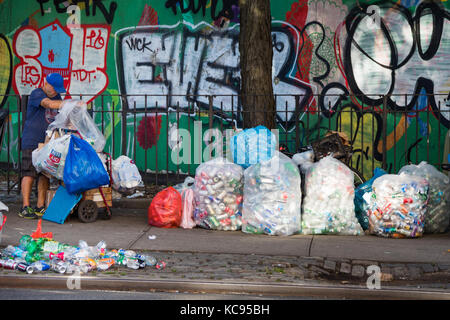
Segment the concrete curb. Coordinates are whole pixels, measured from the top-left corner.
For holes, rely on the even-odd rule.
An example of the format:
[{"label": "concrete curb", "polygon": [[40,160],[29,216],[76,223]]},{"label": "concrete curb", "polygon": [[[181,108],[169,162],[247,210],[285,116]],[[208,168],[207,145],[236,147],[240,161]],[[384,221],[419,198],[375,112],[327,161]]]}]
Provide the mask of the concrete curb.
[{"label": "concrete curb", "polygon": [[442,290],[404,288],[400,287],[388,287],[375,290],[371,290],[364,287],[351,285],[345,286],[319,285],[314,283],[292,284],[286,284],[247,282],[199,281],[173,280],[148,280],[128,278],[124,279],[101,278],[85,276],[80,277],[79,288],[68,289],[68,282],[72,281],[71,276],[56,276],[47,277],[5,276],[0,277],[0,287],[7,288],[21,288],[67,290],[105,290],[126,291],[130,290],[144,292],[150,291],[205,293],[217,293],[273,295],[298,296],[329,298],[366,299],[385,299],[450,300],[450,292]]}]

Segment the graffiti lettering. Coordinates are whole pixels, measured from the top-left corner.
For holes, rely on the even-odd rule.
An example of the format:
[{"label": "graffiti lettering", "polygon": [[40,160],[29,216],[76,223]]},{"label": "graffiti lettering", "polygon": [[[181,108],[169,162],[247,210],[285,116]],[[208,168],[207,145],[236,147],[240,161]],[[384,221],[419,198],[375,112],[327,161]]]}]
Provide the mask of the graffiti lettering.
[{"label": "graffiti lettering", "polygon": [[[104,0],[71,0],[72,5],[76,5],[79,3],[84,3],[85,6],[86,16],[90,16],[90,4],[92,1],[92,15],[96,17],[97,9],[99,9],[103,15],[107,23],[110,24],[113,22],[116,9],[117,9],[117,4],[114,0],[110,4],[108,11],[105,6],[102,2]],[[68,1],[64,0],[54,0],[53,3],[55,10],[59,13],[67,13]],[[40,6],[41,15],[44,16],[45,10],[44,12],[43,4],[49,2],[49,0],[36,0]]]},{"label": "graffiti lettering", "polygon": [[412,110],[417,103],[422,88],[429,96],[428,101],[435,114],[445,126],[450,127],[450,116],[448,112],[443,112],[441,117],[439,109],[444,111],[446,95],[438,96],[438,92],[447,93],[450,88],[447,78],[439,75],[450,73],[450,66],[448,60],[450,29],[450,15],[439,2],[422,2],[417,6],[414,17],[408,9],[400,5],[379,4],[381,19],[379,31],[375,33],[364,23],[368,17],[358,8],[352,9],[347,18],[347,31],[348,35],[344,51],[344,65],[349,85],[354,93],[361,95],[363,103],[370,105],[378,105],[383,104],[380,96],[374,98],[373,93],[389,95],[388,106],[394,110]]},{"label": "graffiti lettering", "polygon": [[126,40],[126,44],[128,45],[129,49],[129,50],[133,50],[142,51],[142,52],[146,49],[152,52],[152,51],[149,47],[149,46],[151,43],[151,41],[147,42],[145,36],[143,39],[137,38],[131,38],[128,40]]},{"label": "graffiti lettering", "polygon": [[[143,108],[177,108],[184,111],[194,103],[201,109],[209,110],[208,95],[220,93],[214,100],[215,110],[223,115],[233,112],[234,119],[239,114],[240,106],[238,96],[240,89],[239,42],[239,31],[235,29],[205,32],[206,23],[196,28],[183,26],[182,30],[175,32],[177,26],[170,28],[142,28],[131,32],[131,28],[120,33],[117,50],[122,59],[117,61],[122,75],[119,79],[122,93],[147,94],[151,96],[145,101],[145,97],[128,97],[129,108]],[[289,76],[296,59],[297,49],[294,44],[292,33],[285,27],[273,25],[274,50],[273,67],[274,90],[277,95],[278,116],[281,122],[290,124],[298,109],[304,105],[311,90],[309,86]],[[302,95],[301,103],[297,106],[292,94]],[[144,48],[153,53],[144,55]],[[139,43],[136,39],[151,39]],[[168,101],[164,95],[168,95]]]},{"label": "graffiti lettering", "polygon": [[238,6],[238,0],[222,0],[222,10],[216,15],[217,4],[218,0],[198,0],[197,7],[195,3],[196,0],[189,0],[186,6],[186,1],[182,0],[167,0],[165,4],[166,9],[171,7],[173,14],[177,15],[177,7],[181,8],[180,9],[181,13],[186,13],[190,11],[197,13],[202,9],[202,15],[205,16],[207,7],[209,2],[211,2],[211,16],[212,20],[216,20],[221,17],[231,20],[234,18],[235,12],[233,6]]},{"label": "graffiti lettering", "polygon": [[14,67],[14,89],[19,95],[30,94],[33,89],[39,87],[42,83],[42,79],[48,74],[54,72],[60,73],[63,77],[65,87],[69,96],[83,95],[83,100],[89,102],[106,89],[108,82],[106,71],[106,53],[110,30],[109,26],[83,26],[69,25],[66,29],[56,20],[51,23],[38,30],[30,27],[24,27],[18,30],[14,36],[13,45],[14,52],[21,62]]}]

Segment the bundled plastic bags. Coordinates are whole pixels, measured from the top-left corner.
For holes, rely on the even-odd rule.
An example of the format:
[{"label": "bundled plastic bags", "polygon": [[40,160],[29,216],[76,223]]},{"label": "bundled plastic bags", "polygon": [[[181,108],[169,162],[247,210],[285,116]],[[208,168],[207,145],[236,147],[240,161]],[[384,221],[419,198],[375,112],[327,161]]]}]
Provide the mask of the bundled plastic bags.
[{"label": "bundled plastic bags", "polygon": [[106,141],[106,140],[87,111],[87,106],[85,102],[80,100],[68,99],[70,100],[64,100],[54,121],[49,125],[48,130],[53,130],[54,128],[75,129],[77,130],[83,139],[90,143],[97,152],[103,151]]},{"label": "bundled plastic bags", "polygon": [[400,169],[399,174],[404,173],[417,176],[424,178],[428,181],[429,185],[427,212],[425,216],[425,223],[424,227],[425,233],[442,233],[446,231],[449,225],[450,219],[450,181],[449,177],[439,171],[433,166],[424,161],[423,161],[418,165],[406,165]]},{"label": "bundled plastic bags", "polygon": [[424,224],[427,207],[428,191],[429,185],[427,179],[402,173],[398,175],[392,174],[386,174],[376,179],[372,186],[373,192],[364,196],[369,205],[369,229],[370,233],[381,236],[398,238],[409,237],[413,238],[422,236],[424,228]]},{"label": "bundled plastic bags", "polygon": [[375,168],[373,177],[368,181],[358,186],[355,190],[355,196],[354,200],[355,206],[355,213],[357,218],[363,229],[363,230],[367,230],[369,226],[369,222],[368,209],[369,204],[364,199],[364,195],[372,192],[372,186],[374,181],[379,177],[387,173],[383,169],[379,168]]},{"label": "bundled plastic bags", "polygon": [[109,176],[104,166],[97,153],[89,143],[80,139],[71,134],[69,148],[64,169],[64,175],[63,180],[67,190],[71,194],[79,194],[86,190],[98,188],[98,187],[109,184]]},{"label": "bundled plastic bags", "polygon": [[36,169],[37,172],[42,172],[50,175],[54,177],[59,180],[63,180],[65,164],[66,159],[69,147],[71,135],[65,135],[58,138],[53,138],[46,144],[40,149],[35,149],[32,153],[32,159],[33,165]]},{"label": "bundled plastic bags", "polygon": [[123,155],[112,161],[112,174],[113,188],[118,191],[121,192],[134,188],[142,184],[142,178],[136,165],[133,160],[126,156]]},{"label": "bundled plastic bags", "polygon": [[259,162],[268,160],[273,156],[277,146],[277,138],[270,130],[263,126],[257,126],[257,127],[244,130],[235,135],[231,138],[230,149],[233,162],[240,165],[245,168],[247,168],[251,165],[259,163]]},{"label": "bundled plastic bags", "polygon": [[307,171],[305,180],[305,190],[306,194],[303,202],[302,231],[303,234],[328,234],[351,235],[359,235],[364,233],[355,216],[354,203],[354,176],[352,171],[342,162],[330,156],[327,156],[316,163]]},{"label": "bundled plastic bags", "polygon": [[301,225],[301,179],[299,171],[295,163],[289,158],[283,154],[276,151],[273,157],[269,160],[254,165],[245,170],[244,174],[245,178],[243,214],[243,220],[242,231],[248,233],[264,233],[270,235],[291,235],[300,231]]},{"label": "bundled plastic bags", "polygon": [[237,230],[241,228],[242,222],[242,215],[241,211],[243,194],[243,168],[223,158],[216,158],[201,164],[197,167],[196,172],[194,188],[195,203],[194,218],[197,225],[208,229],[227,230]]},{"label": "bundled plastic bags", "polygon": [[172,187],[168,187],[157,194],[153,199],[148,209],[148,221],[149,225],[150,225],[162,228],[175,228],[179,227],[181,222],[182,216],[182,203],[181,194]]},{"label": "bundled plastic bags", "polygon": [[181,227],[185,229],[191,229],[195,227],[196,225],[193,215],[194,213],[194,207],[195,201],[194,196],[194,192],[192,188],[188,188],[184,190],[183,190],[181,194],[182,200],[182,216],[180,226]]}]

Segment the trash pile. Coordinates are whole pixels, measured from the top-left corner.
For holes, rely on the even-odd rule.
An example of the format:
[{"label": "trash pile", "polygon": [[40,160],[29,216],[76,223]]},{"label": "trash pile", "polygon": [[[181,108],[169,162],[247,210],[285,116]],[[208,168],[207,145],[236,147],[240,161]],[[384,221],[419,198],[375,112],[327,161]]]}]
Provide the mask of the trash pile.
[{"label": "trash pile", "polygon": [[158,261],[154,256],[139,254],[131,250],[117,249],[108,250],[106,242],[100,241],[96,246],[89,246],[86,241],[80,239],[78,246],[74,246],[66,244],[53,240],[52,233],[40,233],[40,219],[38,227],[34,234],[21,236],[18,246],[9,245],[0,252],[0,266],[6,269],[17,270],[30,274],[49,270],[62,274],[71,274],[76,273],[85,274],[95,270],[101,271],[105,271],[114,266],[123,266],[134,270],[150,267],[157,269],[163,269],[167,264],[163,261]]},{"label": "trash pile", "polygon": [[354,203],[354,176],[352,171],[342,162],[330,156],[327,156],[311,166],[306,172],[305,190],[306,194],[303,204],[302,229],[302,234],[330,234],[353,235],[360,235],[364,232],[355,216]]},{"label": "trash pile", "polygon": [[365,200],[369,203],[368,215],[369,217],[369,229],[370,233],[386,237],[393,237],[397,238],[406,237],[417,237],[422,236],[424,229],[424,224],[427,208],[428,192],[429,184],[426,179],[402,173],[398,175],[390,174],[386,174],[376,179],[373,183],[372,187],[373,191],[364,195]]},{"label": "trash pile", "polygon": [[450,221],[450,178],[444,174],[440,172],[433,166],[423,161],[417,165],[408,165],[401,168],[399,174],[404,173],[424,178],[428,181],[429,185],[427,212],[425,216],[424,229],[425,233],[443,233],[448,228]]},{"label": "trash pile", "polygon": [[[187,177],[184,182],[174,186],[170,193],[173,200],[168,201],[167,190],[163,190],[156,196],[151,205],[154,211],[161,210],[160,216],[176,220],[169,227],[193,228],[197,226],[207,229],[241,231],[247,233],[274,235],[311,234],[360,235],[373,234],[385,237],[418,237],[425,233],[441,233],[447,231],[450,223],[450,190],[449,179],[432,166],[424,162],[416,166],[404,166],[397,175],[390,174],[379,168],[375,168],[373,178],[355,188],[353,171],[347,165],[352,153],[351,145],[345,135],[338,132],[329,132],[324,138],[290,158],[276,150],[276,137],[264,126],[238,131],[230,140],[231,153],[228,158],[217,158],[204,163],[197,168],[195,178]],[[149,225],[162,226],[154,219],[149,214]]]},{"label": "trash pile", "polygon": [[222,158],[216,158],[201,164],[196,170],[194,189],[195,206],[194,213],[194,219],[197,225],[210,229],[223,230],[237,230],[241,228],[242,222],[243,184],[243,171],[242,167]]},{"label": "trash pile", "polygon": [[301,177],[298,169],[291,159],[276,151],[274,155],[271,159],[252,166],[245,170],[244,200],[243,211],[243,220],[242,231],[248,233],[264,233],[270,235],[291,235],[300,231],[301,225]]}]

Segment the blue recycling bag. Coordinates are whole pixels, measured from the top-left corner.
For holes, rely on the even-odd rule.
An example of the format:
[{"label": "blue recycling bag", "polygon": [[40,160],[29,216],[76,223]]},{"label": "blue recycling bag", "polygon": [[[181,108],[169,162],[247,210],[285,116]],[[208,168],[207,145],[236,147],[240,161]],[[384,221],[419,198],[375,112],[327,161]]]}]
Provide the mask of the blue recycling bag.
[{"label": "blue recycling bag", "polygon": [[109,176],[102,163],[97,153],[89,143],[73,135],[72,134],[70,141],[68,152],[66,158],[63,180],[67,190],[71,194],[79,194],[84,191],[97,188],[110,183]]},{"label": "blue recycling bag", "polygon": [[277,138],[269,129],[264,126],[256,126],[258,127],[243,130],[231,138],[230,149],[232,157],[234,163],[241,165],[243,168],[247,168],[254,164],[269,160],[272,158],[276,150]]},{"label": "blue recycling bag", "polygon": [[369,221],[368,217],[366,213],[367,206],[363,198],[364,194],[368,192],[372,192],[372,187],[373,183],[377,178],[383,175],[388,173],[380,168],[375,168],[373,177],[368,181],[358,186],[355,190],[354,205],[355,203],[355,214],[357,218],[363,229],[363,230],[367,230],[369,226]]}]

